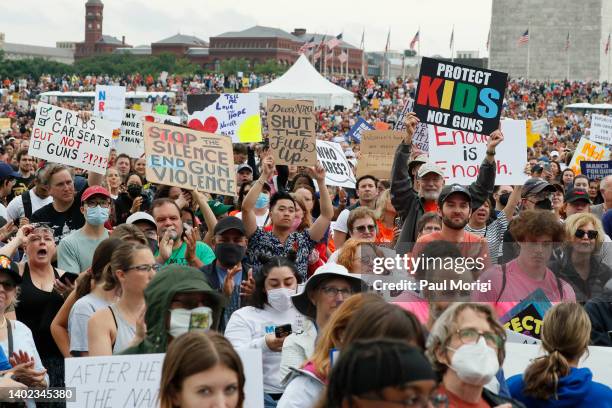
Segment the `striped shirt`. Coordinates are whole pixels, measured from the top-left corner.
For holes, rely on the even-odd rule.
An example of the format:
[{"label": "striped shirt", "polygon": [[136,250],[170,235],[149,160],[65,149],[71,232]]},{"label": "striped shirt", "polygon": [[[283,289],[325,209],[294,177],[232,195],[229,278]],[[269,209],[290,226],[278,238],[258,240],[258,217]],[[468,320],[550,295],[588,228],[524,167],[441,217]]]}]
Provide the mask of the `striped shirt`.
[{"label": "striped shirt", "polygon": [[508,226],[509,222],[504,212],[502,210],[493,222],[485,227],[478,229],[472,228],[469,224],[464,227],[465,231],[484,237],[487,241],[491,258],[493,264],[497,264],[503,253],[503,238]]}]

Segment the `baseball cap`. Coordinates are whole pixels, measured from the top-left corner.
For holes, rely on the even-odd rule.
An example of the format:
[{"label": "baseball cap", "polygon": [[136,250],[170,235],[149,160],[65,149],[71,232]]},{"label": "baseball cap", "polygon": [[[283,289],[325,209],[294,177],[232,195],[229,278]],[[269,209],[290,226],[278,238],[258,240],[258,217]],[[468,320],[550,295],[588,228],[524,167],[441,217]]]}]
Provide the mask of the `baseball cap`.
[{"label": "baseball cap", "polygon": [[111,196],[107,189],[101,186],[92,186],[90,187],[89,187],[84,191],[82,195],[81,202],[88,200],[91,196],[96,195],[100,195],[104,196],[108,198],[111,198]]},{"label": "baseball cap", "polygon": [[434,173],[439,175],[443,177],[444,173],[441,167],[431,162],[425,162],[419,169],[418,174],[417,174],[419,178],[423,178],[426,174],[430,173]]},{"label": "baseball cap", "polygon": [[10,165],[5,162],[0,162],[0,178],[17,178],[21,176],[10,166]]},{"label": "baseball cap", "polygon": [[408,169],[410,173],[414,167],[419,164],[427,163],[428,161],[428,156],[425,154],[421,154],[416,157],[408,162]]},{"label": "baseball cap", "polygon": [[250,165],[249,165],[245,163],[239,165],[238,164],[236,172],[238,173],[245,169],[253,173],[253,170]]},{"label": "baseball cap", "polygon": [[242,235],[246,235],[243,222],[242,220],[234,216],[228,216],[218,221],[214,229],[214,235],[218,235],[223,233],[229,230],[235,230],[239,231]]},{"label": "baseball cap", "polygon": [[16,285],[18,285],[22,282],[22,278],[20,274],[19,275],[19,270],[17,264],[5,255],[0,255],[0,272],[4,272],[8,274],[12,278]]},{"label": "baseball cap", "polygon": [[563,185],[560,183],[556,182],[551,184],[555,189],[558,192],[564,193],[565,189]]},{"label": "baseball cap", "polygon": [[468,189],[458,184],[452,184],[444,187],[441,192],[438,199],[438,207],[442,208],[442,205],[447,198],[452,194],[458,193],[463,195],[467,197],[468,201],[471,203],[472,200],[471,195]]},{"label": "baseball cap", "polygon": [[134,224],[138,222],[144,221],[149,223],[156,227],[156,224],[153,217],[149,214],[145,212],[140,211],[132,214],[126,219],[126,224]]},{"label": "baseball cap", "polygon": [[558,151],[555,150],[550,152],[550,156],[551,158],[556,156],[559,157],[560,155]]},{"label": "baseball cap", "polygon": [[232,207],[231,205],[226,205],[216,200],[209,200],[208,203],[209,206],[213,212],[215,216],[218,216],[228,212]]},{"label": "baseball cap", "polygon": [[521,197],[524,198],[530,195],[534,195],[544,191],[551,192],[551,193],[556,191],[555,187],[550,184],[546,181],[540,178],[532,177],[527,180],[524,184],[522,190]]},{"label": "baseball cap", "polygon": [[566,193],[564,198],[565,202],[570,203],[576,202],[579,201],[584,201],[590,204],[591,204],[591,201],[588,195],[588,192],[584,189],[569,189]]}]

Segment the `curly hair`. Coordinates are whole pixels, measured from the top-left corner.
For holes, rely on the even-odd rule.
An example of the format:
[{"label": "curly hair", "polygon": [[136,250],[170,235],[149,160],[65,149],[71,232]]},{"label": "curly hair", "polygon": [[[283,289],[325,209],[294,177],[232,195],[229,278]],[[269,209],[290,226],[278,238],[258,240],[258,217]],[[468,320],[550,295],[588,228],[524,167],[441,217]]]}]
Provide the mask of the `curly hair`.
[{"label": "curly hair", "polygon": [[554,213],[550,211],[536,210],[527,210],[520,213],[518,217],[513,220],[509,228],[512,236],[517,242],[528,242],[530,238],[540,237],[538,236],[548,235],[552,238],[553,242],[563,242],[565,237],[565,233],[563,225],[557,219]]}]

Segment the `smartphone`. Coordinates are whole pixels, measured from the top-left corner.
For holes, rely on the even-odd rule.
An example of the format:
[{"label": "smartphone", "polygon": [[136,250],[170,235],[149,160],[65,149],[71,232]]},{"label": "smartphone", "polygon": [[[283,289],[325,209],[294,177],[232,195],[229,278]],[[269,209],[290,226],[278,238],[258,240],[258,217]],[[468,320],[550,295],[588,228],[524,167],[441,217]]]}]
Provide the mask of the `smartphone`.
[{"label": "smartphone", "polygon": [[292,332],[292,328],[291,324],[284,324],[286,325],[277,326],[275,329],[275,337],[278,338],[289,336]]},{"label": "smartphone", "polygon": [[402,221],[401,217],[397,216],[394,220],[394,225],[399,229],[403,228],[402,227]]},{"label": "smartphone", "polygon": [[65,284],[74,284],[79,275],[75,273],[67,272],[66,272],[61,276],[60,281],[61,281]]}]

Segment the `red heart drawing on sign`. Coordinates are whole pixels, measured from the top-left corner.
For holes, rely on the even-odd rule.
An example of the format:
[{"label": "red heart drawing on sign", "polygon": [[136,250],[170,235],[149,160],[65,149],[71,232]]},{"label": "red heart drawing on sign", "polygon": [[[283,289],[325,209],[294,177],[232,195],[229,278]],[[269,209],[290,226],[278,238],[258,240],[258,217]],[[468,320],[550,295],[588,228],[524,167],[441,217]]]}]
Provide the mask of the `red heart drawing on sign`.
[{"label": "red heart drawing on sign", "polygon": [[215,133],[218,128],[218,122],[216,118],[211,116],[206,119],[203,125],[200,120],[196,119],[192,119],[188,124],[189,127],[195,130],[199,130],[211,133]]},{"label": "red heart drawing on sign", "polygon": [[144,115],[144,120],[148,122],[154,122],[155,120],[154,116],[150,115],[146,115],[145,117]]},{"label": "red heart drawing on sign", "polygon": [[188,122],[188,127],[195,130],[203,130],[204,127],[200,120],[196,119],[192,119],[192,120]]}]

